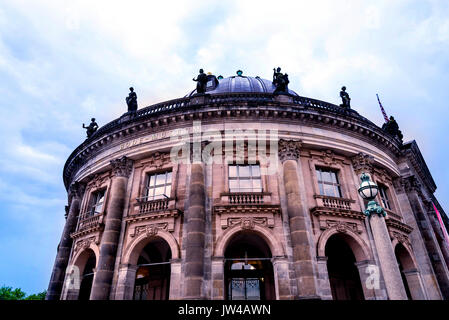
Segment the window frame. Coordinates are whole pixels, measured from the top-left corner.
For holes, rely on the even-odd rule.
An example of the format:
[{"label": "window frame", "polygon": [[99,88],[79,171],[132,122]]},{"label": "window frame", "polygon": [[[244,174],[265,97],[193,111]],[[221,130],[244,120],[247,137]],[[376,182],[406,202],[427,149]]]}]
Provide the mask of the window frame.
[{"label": "window frame", "polygon": [[389,189],[385,184],[381,183],[377,183],[379,188],[379,192],[378,194],[383,207],[388,210],[393,211],[393,209],[391,197],[389,193]]},{"label": "window frame", "polygon": [[[89,217],[97,215],[103,213],[104,209],[106,194],[106,188],[101,188],[103,189],[98,189],[92,192],[87,212],[87,216]],[[99,211],[96,210],[99,205],[101,205],[101,207]],[[103,201],[99,202],[102,198]],[[101,198],[99,195],[102,194]]]},{"label": "window frame", "polygon": [[[263,193],[264,191],[262,175],[261,171],[261,167],[259,163],[253,164],[243,164],[230,163],[228,166],[227,175],[228,193]],[[249,175],[242,177],[240,174],[240,167],[249,167]],[[249,181],[251,188],[242,188],[240,181]],[[231,188],[231,181],[237,181],[238,188]],[[236,174],[231,177],[231,167],[236,167]],[[258,167],[258,175],[253,175],[253,167]],[[254,187],[253,181],[259,181],[259,187]]]},{"label": "window frame", "polygon": [[[163,171],[149,172],[145,172],[145,181],[143,189],[142,199],[146,201],[154,201],[163,199],[167,199],[171,198],[171,193],[173,189],[173,169],[167,169]],[[156,184],[158,179],[157,180],[158,175],[165,175],[164,183],[160,184]],[[164,188],[163,193],[158,195],[155,194],[156,190],[162,187]],[[154,184],[150,187],[151,178],[154,177]],[[170,174],[170,182],[167,183],[168,174]],[[153,190],[153,194],[150,196],[149,194],[150,190]],[[170,190],[167,195],[167,189],[168,185],[170,188]]]},{"label": "window frame", "polygon": [[[317,166],[315,166],[315,170],[316,180],[318,187],[318,191],[321,196],[339,198],[343,198],[343,195],[342,184],[340,181],[339,176],[340,170],[332,168]],[[334,174],[335,178],[335,182],[332,182],[327,181],[323,180],[322,176],[323,172]],[[325,185],[328,186],[332,186],[333,191],[334,191],[334,195],[327,195],[325,191]],[[333,177],[331,175],[331,180],[333,181]],[[335,191],[338,191],[337,194]]]}]

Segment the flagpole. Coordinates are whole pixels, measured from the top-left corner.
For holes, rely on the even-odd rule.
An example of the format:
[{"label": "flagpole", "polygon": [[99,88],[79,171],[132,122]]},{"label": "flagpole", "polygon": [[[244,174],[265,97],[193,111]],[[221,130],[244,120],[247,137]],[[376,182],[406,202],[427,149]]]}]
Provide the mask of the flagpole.
[{"label": "flagpole", "polygon": [[378,94],[376,94],[379,105],[385,121],[387,124],[389,121],[389,119],[386,113],[384,108],[383,107],[379,98]]}]

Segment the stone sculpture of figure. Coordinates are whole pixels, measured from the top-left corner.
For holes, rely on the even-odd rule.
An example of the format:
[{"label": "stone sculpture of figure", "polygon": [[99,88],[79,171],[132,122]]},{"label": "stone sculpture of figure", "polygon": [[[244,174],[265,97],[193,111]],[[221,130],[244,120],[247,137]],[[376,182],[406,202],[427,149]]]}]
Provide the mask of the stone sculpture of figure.
[{"label": "stone sculpture of figure", "polygon": [[350,102],[351,98],[350,98],[348,93],[346,92],[346,88],[347,87],[343,86],[340,92],[340,97],[342,98],[342,102],[341,107],[350,108]]},{"label": "stone sculpture of figure", "polygon": [[128,106],[128,112],[133,112],[137,111],[138,106],[137,103],[137,96],[135,92],[134,91],[133,87],[131,87],[129,88],[130,92],[129,95],[125,99]]},{"label": "stone sculpture of figure", "polygon": [[206,92],[206,88],[208,79],[207,75],[204,73],[203,69],[200,69],[199,72],[199,76],[198,74],[197,79],[193,78],[192,80],[197,82],[197,94],[202,94]]},{"label": "stone sculpture of figure", "polygon": [[86,130],[87,138],[91,137],[97,130],[98,129],[98,125],[95,121],[95,118],[93,118],[92,117],[90,125],[86,127],[84,123],[83,124],[83,128],[87,129]]},{"label": "stone sculpture of figure", "polygon": [[288,74],[283,74],[280,72],[282,68],[278,67],[277,69],[273,68],[273,84],[276,88],[273,93],[288,93],[288,85],[289,83]]},{"label": "stone sculpture of figure", "polygon": [[390,117],[389,121],[382,126],[383,131],[384,130],[395,137],[398,137],[402,142],[403,136],[403,135],[401,131],[400,132],[398,124],[392,115]]}]

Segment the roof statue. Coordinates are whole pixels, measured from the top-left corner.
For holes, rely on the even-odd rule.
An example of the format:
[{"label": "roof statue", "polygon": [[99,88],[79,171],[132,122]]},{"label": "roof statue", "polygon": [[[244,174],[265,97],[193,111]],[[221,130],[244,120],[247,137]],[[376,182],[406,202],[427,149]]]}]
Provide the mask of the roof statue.
[{"label": "roof statue", "polygon": [[340,96],[342,99],[342,104],[339,106],[346,108],[350,108],[350,102],[351,98],[350,98],[348,93],[346,92],[346,88],[347,87],[343,86],[340,92]]},{"label": "roof statue", "polygon": [[126,102],[128,106],[128,112],[136,112],[138,107],[137,102],[137,96],[135,92],[134,91],[133,87],[131,87],[129,88],[130,92],[129,94],[126,98]]},{"label": "roof statue", "polygon": [[97,130],[98,129],[98,125],[95,121],[95,118],[93,118],[92,117],[90,125],[86,127],[84,123],[83,124],[83,128],[87,129],[86,130],[87,138],[91,137]]},{"label": "roof statue", "polygon": [[402,142],[403,136],[401,130],[399,130],[399,127],[397,122],[392,115],[390,118],[388,122],[383,124],[382,129],[393,136],[399,138]]},{"label": "roof statue", "polygon": [[194,77],[192,80],[197,82],[197,94],[203,94],[206,92],[206,88],[208,79],[208,76],[204,73],[203,69],[200,69],[196,80]]},{"label": "roof statue", "polygon": [[288,94],[288,86],[289,82],[288,75],[287,73],[283,74],[280,72],[282,68],[278,67],[277,69],[273,68],[273,84],[276,88],[273,93],[284,93]]}]

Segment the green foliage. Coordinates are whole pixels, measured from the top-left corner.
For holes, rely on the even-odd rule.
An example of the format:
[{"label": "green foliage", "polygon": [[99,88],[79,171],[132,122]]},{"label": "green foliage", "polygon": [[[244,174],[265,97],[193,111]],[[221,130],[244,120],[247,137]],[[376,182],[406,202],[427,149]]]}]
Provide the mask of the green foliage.
[{"label": "green foliage", "polygon": [[26,297],[26,293],[21,290],[20,288],[13,289],[12,287],[2,286],[0,289],[0,300],[44,300],[46,295],[46,290],[42,292],[36,294],[32,294]]}]

